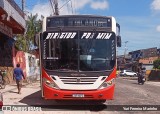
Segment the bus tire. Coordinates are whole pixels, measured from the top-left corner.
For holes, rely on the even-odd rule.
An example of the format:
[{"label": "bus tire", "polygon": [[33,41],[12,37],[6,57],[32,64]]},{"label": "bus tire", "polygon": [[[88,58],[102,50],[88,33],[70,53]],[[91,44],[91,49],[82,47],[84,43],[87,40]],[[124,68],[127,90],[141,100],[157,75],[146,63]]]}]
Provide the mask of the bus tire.
[{"label": "bus tire", "polygon": [[92,102],[94,102],[94,104],[102,104],[106,102],[106,100],[97,100]]},{"label": "bus tire", "polygon": [[103,103],[107,102],[105,101],[107,100],[101,100],[98,102]]}]

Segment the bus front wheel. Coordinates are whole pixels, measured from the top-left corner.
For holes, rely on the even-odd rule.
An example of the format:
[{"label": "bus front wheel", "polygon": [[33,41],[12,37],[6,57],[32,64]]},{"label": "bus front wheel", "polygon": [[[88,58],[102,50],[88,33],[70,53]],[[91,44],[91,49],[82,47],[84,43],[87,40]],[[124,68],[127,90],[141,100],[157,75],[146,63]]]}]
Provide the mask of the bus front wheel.
[{"label": "bus front wheel", "polygon": [[102,104],[106,102],[106,100],[95,100],[94,103],[97,104]]}]

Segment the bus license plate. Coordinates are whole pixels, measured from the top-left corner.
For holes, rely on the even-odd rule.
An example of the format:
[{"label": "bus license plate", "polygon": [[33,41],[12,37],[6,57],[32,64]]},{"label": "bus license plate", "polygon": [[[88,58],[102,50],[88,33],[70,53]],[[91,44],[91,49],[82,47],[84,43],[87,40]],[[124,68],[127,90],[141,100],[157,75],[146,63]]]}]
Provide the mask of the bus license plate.
[{"label": "bus license plate", "polygon": [[73,94],[72,97],[79,98],[83,98],[84,96],[84,94]]}]

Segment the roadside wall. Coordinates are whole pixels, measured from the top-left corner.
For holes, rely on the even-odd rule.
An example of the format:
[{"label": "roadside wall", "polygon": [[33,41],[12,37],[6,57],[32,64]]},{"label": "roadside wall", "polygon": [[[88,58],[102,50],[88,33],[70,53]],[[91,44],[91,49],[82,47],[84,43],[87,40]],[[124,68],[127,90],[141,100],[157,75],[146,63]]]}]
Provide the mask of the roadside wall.
[{"label": "roadside wall", "polygon": [[150,81],[160,81],[160,71],[158,70],[152,70],[145,73],[148,74],[147,79]]},{"label": "roadside wall", "polygon": [[37,79],[40,73],[39,68],[38,61],[39,61],[36,57],[35,55],[27,53],[22,51],[18,51],[16,54],[16,55],[14,59],[14,63],[13,61],[15,68],[16,66],[17,65],[15,64],[20,63],[20,67],[21,67],[28,82],[29,81],[35,79]]}]

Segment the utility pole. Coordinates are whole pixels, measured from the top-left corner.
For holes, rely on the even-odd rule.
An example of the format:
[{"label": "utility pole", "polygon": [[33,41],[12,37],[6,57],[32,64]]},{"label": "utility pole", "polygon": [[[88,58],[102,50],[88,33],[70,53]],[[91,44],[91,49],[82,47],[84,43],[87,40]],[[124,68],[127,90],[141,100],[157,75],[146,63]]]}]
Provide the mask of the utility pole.
[{"label": "utility pole", "polygon": [[58,0],[54,0],[55,10],[55,15],[59,15],[58,4]]},{"label": "utility pole", "polygon": [[126,45],[128,42],[129,41],[125,41],[125,48],[124,53],[124,57],[125,59],[127,49]]},{"label": "utility pole", "polygon": [[126,59],[126,53],[127,49],[126,45],[128,42],[129,41],[125,41],[125,45],[124,56],[123,62],[126,63],[125,57]]},{"label": "utility pole", "polygon": [[22,0],[22,10],[24,13],[25,4],[25,0]]},{"label": "utility pole", "polygon": [[50,0],[50,2],[53,12],[54,15],[59,15],[58,0]]}]

